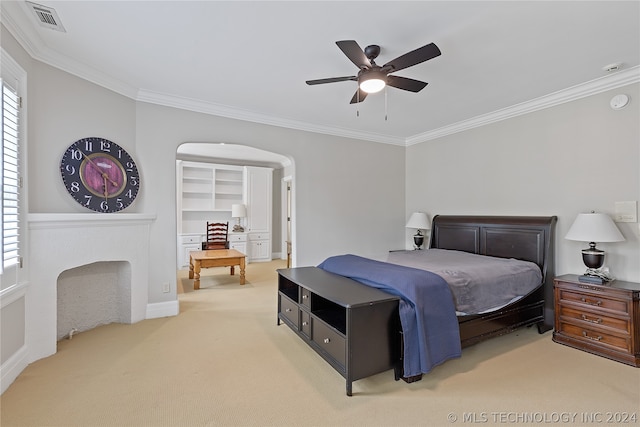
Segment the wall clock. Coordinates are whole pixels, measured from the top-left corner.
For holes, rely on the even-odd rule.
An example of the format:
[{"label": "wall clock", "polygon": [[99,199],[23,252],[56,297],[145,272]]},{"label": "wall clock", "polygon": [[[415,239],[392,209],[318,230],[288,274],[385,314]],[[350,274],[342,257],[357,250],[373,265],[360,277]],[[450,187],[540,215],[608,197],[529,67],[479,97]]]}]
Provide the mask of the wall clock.
[{"label": "wall clock", "polygon": [[70,145],[65,152],[60,163],[60,169],[63,181],[68,192],[79,204],[94,211],[108,213],[117,212],[126,208],[134,201],[138,193],[140,185],[140,178],[135,161],[124,149],[114,142],[99,137],[87,137],[79,140]]}]

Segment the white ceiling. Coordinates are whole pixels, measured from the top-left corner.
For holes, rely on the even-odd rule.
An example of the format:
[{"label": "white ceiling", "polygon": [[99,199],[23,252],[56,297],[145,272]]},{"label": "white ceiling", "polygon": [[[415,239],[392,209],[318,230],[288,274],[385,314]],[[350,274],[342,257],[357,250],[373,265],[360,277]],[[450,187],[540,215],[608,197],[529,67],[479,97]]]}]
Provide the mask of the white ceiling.
[{"label": "white ceiling", "polygon": [[[407,1],[318,1],[38,1],[56,10],[66,33],[41,27],[24,1],[1,0],[3,22],[33,57],[135,99],[286,127],[402,145],[424,141],[443,134],[598,91],[640,81],[640,1]],[[369,44],[381,45],[379,65],[433,41],[442,51],[442,56],[396,73],[430,83],[419,94],[388,88],[385,119],[385,92],[369,96],[362,104],[350,105],[356,82],[342,82],[308,87],[304,80],[353,75],[358,70],[336,46],[335,40],[355,39],[362,48]],[[604,65],[621,62],[622,70],[612,73],[603,72]]]}]

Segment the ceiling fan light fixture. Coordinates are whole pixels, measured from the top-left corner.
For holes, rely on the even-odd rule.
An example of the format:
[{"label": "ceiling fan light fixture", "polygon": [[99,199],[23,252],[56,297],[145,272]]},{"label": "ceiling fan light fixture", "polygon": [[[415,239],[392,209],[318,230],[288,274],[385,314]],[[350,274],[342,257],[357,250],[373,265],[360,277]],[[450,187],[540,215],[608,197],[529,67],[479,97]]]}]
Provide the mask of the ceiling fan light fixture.
[{"label": "ceiling fan light fixture", "polygon": [[386,76],[384,73],[372,71],[361,76],[359,80],[359,88],[363,91],[367,93],[376,93],[382,90],[386,85]]}]

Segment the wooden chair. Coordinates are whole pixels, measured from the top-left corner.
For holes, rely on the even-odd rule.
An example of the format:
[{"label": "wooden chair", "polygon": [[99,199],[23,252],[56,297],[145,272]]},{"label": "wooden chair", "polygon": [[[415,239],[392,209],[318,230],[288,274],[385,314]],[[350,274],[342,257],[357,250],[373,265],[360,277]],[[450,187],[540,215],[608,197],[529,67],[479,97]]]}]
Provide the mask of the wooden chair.
[{"label": "wooden chair", "polygon": [[228,222],[224,223],[213,223],[207,222],[207,240],[204,242],[202,242],[202,250],[219,249],[229,249],[228,234]]}]

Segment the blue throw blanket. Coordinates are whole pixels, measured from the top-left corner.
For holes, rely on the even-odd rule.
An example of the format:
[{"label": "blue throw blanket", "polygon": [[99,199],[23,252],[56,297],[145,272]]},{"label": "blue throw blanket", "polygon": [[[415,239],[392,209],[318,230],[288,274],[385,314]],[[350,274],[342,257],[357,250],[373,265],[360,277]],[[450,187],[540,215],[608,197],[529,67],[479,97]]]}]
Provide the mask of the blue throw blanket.
[{"label": "blue throw blanket", "polygon": [[399,312],[404,335],[404,376],[408,377],[428,373],[434,367],[449,359],[461,356],[461,347],[458,324],[452,294],[445,280],[438,275],[427,271],[373,260],[353,255],[342,255],[328,258],[317,267],[326,271],[350,278],[369,286],[383,290],[400,297]]}]

